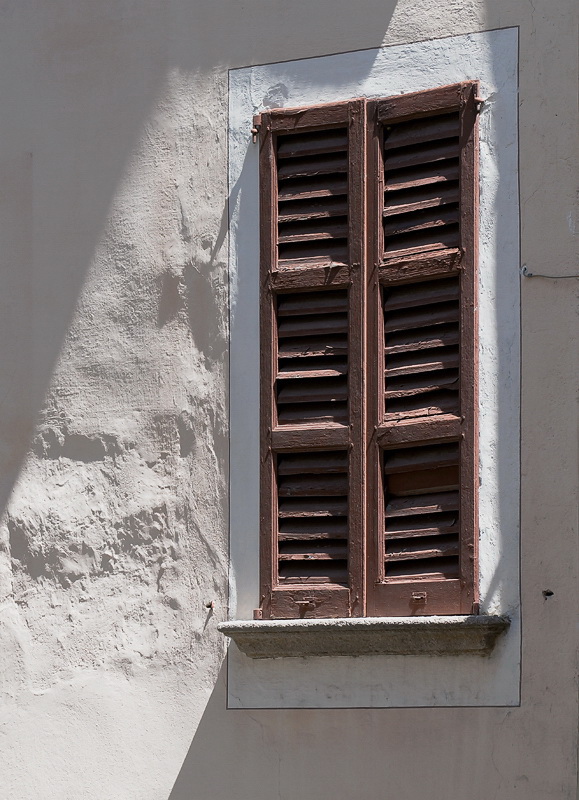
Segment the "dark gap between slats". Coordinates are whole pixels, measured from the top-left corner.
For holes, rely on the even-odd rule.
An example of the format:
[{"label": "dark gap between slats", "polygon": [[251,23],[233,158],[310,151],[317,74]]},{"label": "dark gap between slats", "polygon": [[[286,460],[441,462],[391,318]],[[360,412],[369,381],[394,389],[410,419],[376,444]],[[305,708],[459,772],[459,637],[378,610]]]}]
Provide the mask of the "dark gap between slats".
[{"label": "dark gap between slats", "polygon": [[329,154],[321,154],[317,156],[291,159],[281,161],[278,165],[278,181],[281,183],[286,180],[293,180],[306,177],[314,181],[318,176],[322,176],[343,173],[347,173],[348,167],[347,153],[331,153]]},{"label": "dark gap between slats", "polygon": [[446,413],[458,414],[460,405],[459,394],[460,365],[459,332],[460,307],[459,302],[459,277],[454,277],[420,283],[408,284],[385,289],[383,294],[385,345],[384,395],[386,420]]},{"label": "dark gap between slats", "polygon": [[384,543],[386,580],[410,580],[455,578],[458,574],[459,558],[459,500],[460,496],[459,443],[452,442],[383,451],[385,516]]},{"label": "dark gap between slats", "polygon": [[348,147],[348,135],[347,128],[337,128],[320,131],[312,131],[304,133],[279,135],[277,143],[277,154],[280,159],[308,156],[339,151],[346,151]]},{"label": "dark gap between slats", "polygon": [[432,416],[442,414],[452,414],[457,415],[459,410],[458,392],[435,390],[429,393],[400,398],[389,398],[387,404],[386,420],[408,417]]},{"label": "dark gap between slats", "polygon": [[416,372],[424,372],[442,369],[459,369],[459,349],[456,345],[442,348],[434,348],[410,353],[406,352],[389,354],[386,363],[386,378],[397,375],[410,374]]},{"label": "dark gap between slats", "polygon": [[445,535],[418,537],[411,538],[407,540],[395,539],[388,539],[386,545],[386,559],[390,561],[405,561],[430,558],[437,558],[453,556],[458,556],[458,541],[456,535],[449,534]]},{"label": "dark gap between slats", "polygon": [[293,293],[283,294],[278,297],[278,369],[275,387],[279,424],[323,424],[329,422],[344,424],[347,420],[348,369],[347,350],[348,320],[347,303],[347,291],[341,290],[320,291],[316,292]]},{"label": "dark gap between slats", "polygon": [[387,581],[410,581],[456,579],[459,577],[459,562],[457,557],[449,558],[421,559],[414,561],[386,561],[385,576]]},{"label": "dark gap between slats", "polygon": [[434,116],[385,126],[384,145],[386,151],[394,148],[454,137],[458,137],[460,133],[460,122],[458,112]]},{"label": "dark gap between slats", "polygon": [[450,301],[435,304],[391,311],[386,310],[385,319],[385,332],[388,334],[394,331],[407,330],[423,327],[428,327],[439,324],[458,323],[459,319],[459,308],[458,301]]},{"label": "dark gap between slats", "polygon": [[340,312],[347,313],[348,307],[347,291],[325,291],[303,292],[279,295],[277,310],[279,316],[297,315],[302,316],[310,314],[324,314]]},{"label": "dark gap between slats", "polygon": [[278,265],[283,268],[294,268],[302,266],[343,265],[348,264],[348,245],[346,237],[342,239],[336,238],[284,244],[278,244]]},{"label": "dark gap between slats", "polygon": [[279,224],[279,230],[278,241],[280,245],[289,242],[313,242],[322,239],[347,239],[348,229],[347,217],[334,217],[330,219],[316,219],[295,221]]},{"label": "dark gap between slats", "polygon": [[384,133],[384,178],[385,184],[384,207],[384,250],[386,256],[408,255],[416,252],[458,247],[460,243],[459,228],[459,114],[435,116],[387,126]]},{"label": "dark gap between slats", "polygon": [[286,180],[281,183],[278,188],[278,200],[280,204],[280,209],[285,203],[298,201],[310,202],[315,199],[322,198],[333,198],[338,197],[342,198],[347,195],[348,187],[347,175],[330,175],[322,177],[320,175],[314,182],[310,179],[300,179]]},{"label": "dark gap between slats", "polygon": [[385,174],[385,197],[400,191],[414,188],[427,187],[437,184],[443,184],[447,182],[459,182],[459,164],[458,157],[426,165],[419,165],[390,171]]},{"label": "dark gap between slats", "polygon": [[389,238],[400,236],[411,236],[426,235],[431,229],[458,224],[459,212],[457,203],[440,207],[423,209],[389,216],[384,219],[384,228],[385,236]]},{"label": "dark gap between slats", "polygon": [[388,217],[400,214],[414,213],[423,208],[443,207],[450,205],[457,205],[459,201],[459,186],[457,180],[445,183],[398,191],[389,191],[385,193],[384,208],[384,216]]},{"label": "dark gap between slats", "polygon": [[388,312],[451,301],[457,301],[459,297],[459,283],[456,277],[442,279],[411,284],[405,284],[389,288],[384,292],[384,310]]},{"label": "dark gap between slats", "polygon": [[459,141],[457,136],[433,142],[429,142],[392,149],[385,149],[385,172],[404,169],[420,165],[432,164],[434,162],[459,158]]},{"label": "dark gap between slats", "polygon": [[328,196],[309,200],[280,202],[278,212],[278,222],[280,223],[307,221],[318,219],[326,219],[338,217],[342,217],[346,218],[348,214],[348,206],[346,197],[336,197]]},{"label": "dark gap between slats", "polygon": [[439,389],[454,390],[458,391],[458,379],[459,377],[457,369],[447,369],[443,370],[429,371],[400,375],[386,378],[386,397],[396,398],[400,396],[412,396],[417,394],[421,394]]},{"label": "dark gap between slats", "polygon": [[326,334],[347,333],[347,314],[343,313],[320,313],[311,315],[310,314],[287,316],[280,319],[278,327],[278,334],[280,338],[300,336],[315,336]]},{"label": "dark gap between slats", "polygon": [[347,569],[348,455],[344,450],[315,452],[278,454],[276,460],[278,487],[278,576],[280,584],[347,584]]},{"label": "dark gap between slats", "polygon": [[348,420],[347,404],[344,402],[337,402],[326,404],[319,402],[309,406],[305,402],[298,405],[283,405],[279,408],[278,415],[278,420],[281,425],[288,424],[294,425],[305,424],[316,424],[329,423],[346,424]]},{"label": "dark gap between slats", "polygon": [[460,241],[458,224],[429,228],[423,231],[417,231],[411,234],[388,237],[385,248],[386,256],[399,256],[408,255],[422,251],[426,252],[459,247]]}]

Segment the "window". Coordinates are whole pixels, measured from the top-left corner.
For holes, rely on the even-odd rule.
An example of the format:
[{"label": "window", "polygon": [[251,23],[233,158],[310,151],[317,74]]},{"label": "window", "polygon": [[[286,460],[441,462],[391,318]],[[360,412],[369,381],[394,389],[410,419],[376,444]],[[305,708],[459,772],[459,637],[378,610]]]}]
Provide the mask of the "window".
[{"label": "window", "polygon": [[261,228],[261,602],[257,618],[278,618],[466,614],[477,611],[477,322],[476,303],[477,83],[469,82],[385,99],[365,100],[267,112],[259,118]]}]

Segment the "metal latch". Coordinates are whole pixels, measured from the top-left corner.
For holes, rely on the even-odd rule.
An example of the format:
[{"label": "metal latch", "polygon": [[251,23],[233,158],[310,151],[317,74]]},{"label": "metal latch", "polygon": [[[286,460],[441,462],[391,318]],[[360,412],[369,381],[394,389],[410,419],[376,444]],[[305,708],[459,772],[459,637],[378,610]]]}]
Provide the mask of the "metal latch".
[{"label": "metal latch", "polygon": [[255,145],[261,126],[261,114],[253,116],[253,126],[251,130],[252,137],[252,141]]}]

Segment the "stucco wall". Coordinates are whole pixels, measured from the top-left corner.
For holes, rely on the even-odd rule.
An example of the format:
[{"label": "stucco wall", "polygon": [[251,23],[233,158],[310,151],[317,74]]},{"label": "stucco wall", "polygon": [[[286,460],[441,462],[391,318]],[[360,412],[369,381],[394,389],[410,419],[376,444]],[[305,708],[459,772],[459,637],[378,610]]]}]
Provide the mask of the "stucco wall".
[{"label": "stucco wall", "polygon": [[0,10],[2,132],[0,136],[0,497],[3,512],[0,556],[1,797],[7,800],[230,800],[375,797],[440,800],[559,800],[576,797],[576,611],[577,605],[576,280],[522,280],[521,530],[523,631],[520,708],[226,711],[224,644],[214,625],[227,614],[228,460],[227,100],[229,68],[407,42],[501,27],[519,26],[521,258],[531,271],[562,274],[576,271],[572,249],[577,67],[575,2],[538,0],[364,0],[360,2],[200,1],[6,2]]}]

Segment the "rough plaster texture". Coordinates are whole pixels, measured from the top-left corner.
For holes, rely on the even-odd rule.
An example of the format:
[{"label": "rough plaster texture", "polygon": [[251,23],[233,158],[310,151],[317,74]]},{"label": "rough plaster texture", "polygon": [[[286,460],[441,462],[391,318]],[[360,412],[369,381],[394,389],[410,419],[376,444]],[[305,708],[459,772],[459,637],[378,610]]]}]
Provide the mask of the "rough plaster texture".
[{"label": "rough plaster texture", "polygon": [[227,70],[231,68],[520,25],[521,257],[533,272],[576,272],[572,247],[575,147],[576,17],[574,0],[372,0],[328,2],[133,0],[7,0],[0,8],[1,125],[0,146],[0,497],[3,511],[1,624],[0,797],[4,800],[308,800],[318,797],[453,800],[571,800],[576,794],[575,610],[577,606],[576,515],[577,464],[575,387],[577,332],[575,282],[531,279],[522,283],[522,531],[523,669],[521,708],[227,711],[222,640],[214,621],[225,617],[227,445],[226,384]]}]

